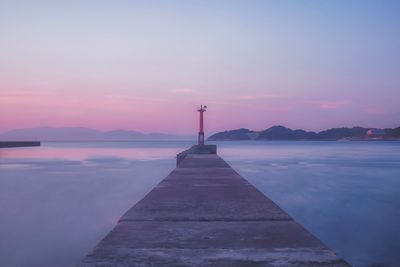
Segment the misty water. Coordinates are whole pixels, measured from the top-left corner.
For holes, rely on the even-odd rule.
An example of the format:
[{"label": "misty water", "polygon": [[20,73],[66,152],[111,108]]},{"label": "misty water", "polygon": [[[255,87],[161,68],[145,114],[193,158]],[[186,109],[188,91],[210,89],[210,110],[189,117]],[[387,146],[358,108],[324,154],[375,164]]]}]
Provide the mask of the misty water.
[{"label": "misty water", "polygon": [[[190,146],[192,142],[90,142],[86,143],[72,142],[44,142],[41,147],[0,149],[0,266],[17,267],[23,266],[34,267],[73,266],[92,249],[115,225],[122,214],[144,196],[175,167],[175,154]],[[219,154],[236,170],[286,211],[296,220],[354,266],[400,266],[400,186],[400,142],[222,142],[218,143]]]}]

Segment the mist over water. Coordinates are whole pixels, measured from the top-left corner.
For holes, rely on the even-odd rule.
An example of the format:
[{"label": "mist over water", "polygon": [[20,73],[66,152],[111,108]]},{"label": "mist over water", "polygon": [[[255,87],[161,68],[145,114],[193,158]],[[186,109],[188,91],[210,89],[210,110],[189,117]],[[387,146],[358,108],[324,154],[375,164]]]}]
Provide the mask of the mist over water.
[{"label": "mist over water", "polygon": [[243,176],[274,201],[305,227],[336,252],[354,266],[400,266],[400,230],[398,226],[400,219],[400,142],[244,142],[235,144],[223,143],[219,145],[220,154]]},{"label": "mist over water", "polygon": [[144,143],[44,143],[42,147],[34,148],[17,148],[0,150],[0,266],[17,267],[23,266],[52,267],[57,266],[62,267],[73,266],[93,248],[115,225],[122,214],[147,193],[175,167],[174,154],[188,145],[177,143],[172,146],[164,143],[153,143],[149,146]]},{"label": "mist over water", "polygon": [[[21,266],[62,267],[73,266],[92,249],[115,225],[120,216],[145,195],[175,167],[175,154],[190,146],[192,142],[115,142],[61,143],[53,142],[34,148],[0,149],[0,266],[17,267]],[[370,266],[374,264],[400,266],[400,232],[398,225],[400,218],[400,142],[220,142],[218,146],[219,153],[237,171],[278,204],[306,228],[354,266]]]}]

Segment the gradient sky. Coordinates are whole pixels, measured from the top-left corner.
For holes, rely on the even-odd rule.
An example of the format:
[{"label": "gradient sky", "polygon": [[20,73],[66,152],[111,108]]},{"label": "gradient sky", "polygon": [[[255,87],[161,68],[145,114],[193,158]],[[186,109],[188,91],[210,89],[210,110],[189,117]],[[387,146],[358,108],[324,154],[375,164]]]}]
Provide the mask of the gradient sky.
[{"label": "gradient sky", "polygon": [[186,134],[196,133],[197,123],[196,106],[206,104],[210,107],[206,114],[206,132],[244,127],[259,130],[278,124],[311,130],[343,126],[400,127],[400,1],[339,0],[331,1],[210,1],[203,0],[191,1],[131,1],[127,0],[41,1],[0,0],[0,131],[18,128],[46,126],[81,126],[104,130],[119,129]]}]

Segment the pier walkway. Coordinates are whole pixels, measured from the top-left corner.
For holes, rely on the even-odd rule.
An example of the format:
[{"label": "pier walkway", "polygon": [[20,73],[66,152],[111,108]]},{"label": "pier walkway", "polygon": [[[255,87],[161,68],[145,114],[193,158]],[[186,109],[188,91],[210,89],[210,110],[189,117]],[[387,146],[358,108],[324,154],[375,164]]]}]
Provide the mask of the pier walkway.
[{"label": "pier walkway", "polygon": [[253,266],[350,266],[332,251],[295,221],[272,201],[250,184],[236,172],[221,158],[215,154],[198,153],[197,149],[178,155],[178,166],[156,187],[140,201],[123,215],[116,226],[78,266],[80,267],[109,266]]}]

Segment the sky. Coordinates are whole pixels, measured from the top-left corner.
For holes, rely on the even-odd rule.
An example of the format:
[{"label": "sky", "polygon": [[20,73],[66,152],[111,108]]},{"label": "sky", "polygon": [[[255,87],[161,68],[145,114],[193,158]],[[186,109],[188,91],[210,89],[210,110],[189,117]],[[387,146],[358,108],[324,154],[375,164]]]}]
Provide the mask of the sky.
[{"label": "sky", "polygon": [[18,128],[41,127],[87,127],[103,130],[121,129],[182,134],[192,134],[197,131],[198,117],[196,109],[201,103],[209,106],[205,116],[205,131],[209,133],[242,127],[259,130],[278,125],[317,131],[328,128],[356,126],[373,127],[400,127],[400,1],[341,0],[329,1],[248,1],[196,0],[166,1],[94,0],[42,1],[0,0],[0,132]]}]

